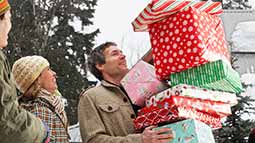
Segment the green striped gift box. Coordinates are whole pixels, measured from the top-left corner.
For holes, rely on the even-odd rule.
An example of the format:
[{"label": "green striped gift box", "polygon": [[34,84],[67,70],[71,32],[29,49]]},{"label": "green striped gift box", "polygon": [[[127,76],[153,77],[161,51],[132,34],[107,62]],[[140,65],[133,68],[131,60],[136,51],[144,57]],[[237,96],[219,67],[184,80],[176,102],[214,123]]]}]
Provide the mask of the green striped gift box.
[{"label": "green striped gift box", "polygon": [[170,77],[170,82],[171,86],[173,86],[181,84],[187,84],[205,88],[223,91],[236,93],[240,93],[243,89],[241,83],[239,74],[234,70],[233,71],[232,67],[225,63],[221,60],[217,60],[217,61],[207,63],[194,68],[191,68],[187,70],[180,72],[171,74]]}]

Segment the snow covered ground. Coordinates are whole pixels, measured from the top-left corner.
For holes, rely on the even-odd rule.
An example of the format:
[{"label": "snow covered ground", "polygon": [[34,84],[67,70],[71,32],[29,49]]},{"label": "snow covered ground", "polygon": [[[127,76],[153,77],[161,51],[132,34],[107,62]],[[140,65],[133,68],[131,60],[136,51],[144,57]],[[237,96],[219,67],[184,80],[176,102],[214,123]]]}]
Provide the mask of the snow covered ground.
[{"label": "snow covered ground", "polygon": [[70,142],[74,142],[77,143],[82,142],[80,134],[79,125],[79,123],[78,123],[74,125],[73,125],[68,128],[69,129],[69,133],[71,138]]}]

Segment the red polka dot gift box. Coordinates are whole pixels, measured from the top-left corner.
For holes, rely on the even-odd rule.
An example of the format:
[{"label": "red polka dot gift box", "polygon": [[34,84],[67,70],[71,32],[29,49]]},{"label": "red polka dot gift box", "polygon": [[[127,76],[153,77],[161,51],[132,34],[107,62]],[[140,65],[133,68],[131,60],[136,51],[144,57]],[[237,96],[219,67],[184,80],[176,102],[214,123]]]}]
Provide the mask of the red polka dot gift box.
[{"label": "red polka dot gift box", "polygon": [[[166,5],[174,1],[158,0],[153,2],[143,11],[145,14],[139,16],[133,23],[134,28],[138,26],[137,31],[145,31],[149,31],[151,44],[153,51],[154,66],[155,66],[157,78],[163,80],[167,79],[171,73],[175,73],[213,61],[220,59],[229,62],[230,56],[226,43],[224,31],[221,19],[214,13],[219,13],[220,10],[217,10],[219,3],[208,3],[204,2],[200,3],[196,1],[189,5],[185,4],[186,1],[180,2],[176,4],[174,3]],[[147,16],[151,14],[147,11],[152,11],[152,17]],[[139,21],[142,17],[144,19]],[[181,5],[184,5],[182,8]]]}]

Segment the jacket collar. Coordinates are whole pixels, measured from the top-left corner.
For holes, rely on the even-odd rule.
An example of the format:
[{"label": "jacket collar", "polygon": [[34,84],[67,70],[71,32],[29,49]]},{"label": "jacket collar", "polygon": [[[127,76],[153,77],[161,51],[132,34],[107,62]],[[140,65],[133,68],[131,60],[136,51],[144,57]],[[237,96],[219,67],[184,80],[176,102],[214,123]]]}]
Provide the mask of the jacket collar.
[{"label": "jacket collar", "polygon": [[102,80],[101,83],[103,86],[108,87],[112,87],[119,88],[120,86],[105,80]]}]

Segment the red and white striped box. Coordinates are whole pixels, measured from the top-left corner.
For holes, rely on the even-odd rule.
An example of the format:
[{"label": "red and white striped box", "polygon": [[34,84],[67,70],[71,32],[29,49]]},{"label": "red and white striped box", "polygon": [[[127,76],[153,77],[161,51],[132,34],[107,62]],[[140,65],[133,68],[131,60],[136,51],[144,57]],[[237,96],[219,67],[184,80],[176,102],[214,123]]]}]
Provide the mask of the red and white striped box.
[{"label": "red and white striped box", "polygon": [[134,31],[148,31],[149,29],[149,25],[162,20],[163,19],[188,7],[193,7],[197,9],[202,12],[205,12],[211,15],[218,15],[222,13],[223,13],[222,6],[220,2],[207,1],[187,0],[152,0],[144,9],[132,23]]},{"label": "red and white striped box", "polygon": [[161,101],[158,102],[154,105],[140,109],[138,112],[138,116],[139,115],[145,114],[150,112],[155,111],[161,108],[171,108],[174,106],[182,106],[191,107],[197,110],[208,113],[216,115],[221,117],[225,117],[229,115],[231,115],[231,108],[230,104],[225,103],[221,102],[207,100],[203,100],[198,98],[194,98],[179,96],[171,96],[168,98],[166,98]]},{"label": "red and white striped box", "polygon": [[159,93],[154,96],[150,97],[150,99],[146,100],[146,105],[147,107],[155,105],[156,103],[172,96],[181,96],[185,97],[198,98],[204,100],[208,100],[222,102],[230,104],[232,106],[236,105],[238,103],[237,99],[236,94],[232,93],[219,91],[202,88],[190,85],[182,84],[180,84],[163,91]]}]

